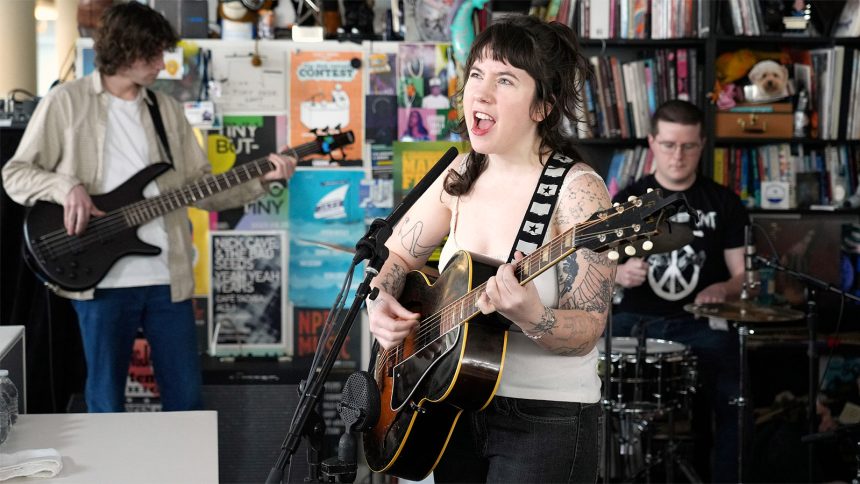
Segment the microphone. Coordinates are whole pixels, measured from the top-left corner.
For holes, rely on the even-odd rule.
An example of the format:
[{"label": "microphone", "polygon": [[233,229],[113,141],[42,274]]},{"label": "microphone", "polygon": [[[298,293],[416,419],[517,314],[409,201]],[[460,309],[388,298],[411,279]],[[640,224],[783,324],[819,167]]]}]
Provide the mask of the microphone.
[{"label": "microphone", "polygon": [[351,483],[356,479],[357,459],[357,445],[354,433],[371,430],[376,424],[379,418],[380,410],[380,398],[378,388],[375,381],[368,372],[360,371],[350,375],[343,388],[341,400],[337,407],[338,411],[346,427],[338,442],[337,458],[327,459],[323,464],[323,473],[331,477],[337,476],[339,483]]},{"label": "microphone", "polygon": [[744,267],[745,277],[744,290],[742,291],[742,295],[746,295],[741,299],[747,299],[749,295],[747,291],[755,286],[756,282],[754,261],[756,257],[756,247],[754,242],[753,229],[752,225],[745,225],[745,244]]}]

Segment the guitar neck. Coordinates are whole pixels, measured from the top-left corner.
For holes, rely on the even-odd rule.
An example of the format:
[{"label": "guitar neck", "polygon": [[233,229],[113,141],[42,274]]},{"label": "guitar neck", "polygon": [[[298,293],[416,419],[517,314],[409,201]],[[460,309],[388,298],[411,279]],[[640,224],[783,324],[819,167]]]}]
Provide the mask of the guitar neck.
[{"label": "guitar neck", "polygon": [[[135,226],[140,225],[172,211],[191,205],[229,189],[264,175],[275,168],[274,164],[267,157],[257,159],[239,166],[219,175],[207,175],[195,182],[173,191],[139,201],[121,209],[124,217],[129,226]],[[283,152],[299,159],[319,151],[319,142],[313,141]]]}]

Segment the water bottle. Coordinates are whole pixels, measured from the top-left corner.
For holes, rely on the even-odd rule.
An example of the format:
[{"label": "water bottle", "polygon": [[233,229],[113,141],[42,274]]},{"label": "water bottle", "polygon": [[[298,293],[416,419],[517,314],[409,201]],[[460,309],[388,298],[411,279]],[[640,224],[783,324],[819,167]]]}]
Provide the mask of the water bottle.
[{"label": "water bottle", "polygon": [[11,424],[16,423],[18,415],[18,390],[13,381],[9,377],[8,370],[0,369],[0,394],[6,403],[7,410]]},{"label": "water bottle", "polygon": [[11,422],[6,401],[4,398],[0,398],[0,444],[4,443],[11,431]]}]

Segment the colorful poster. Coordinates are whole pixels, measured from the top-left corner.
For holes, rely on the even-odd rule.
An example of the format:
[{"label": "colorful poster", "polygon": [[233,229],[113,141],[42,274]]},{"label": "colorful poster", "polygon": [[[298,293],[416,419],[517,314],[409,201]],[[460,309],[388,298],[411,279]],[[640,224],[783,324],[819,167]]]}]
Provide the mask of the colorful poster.
[{"label": "colorful poster", "polygon": [[[224,116],[222,127],[216,131],[210,132],[208,138],[208,152],[214,174],[219,174],[245,163],[266,157],[286,145],[287,121],[285,116],[250,116]],[[221,230],[231,229],[246,230],[261,230],[282,229],[287,227],[287,209],[286,182],[273,182],[268,184],[268,194],[242,207],[218,212],[214,228]]]},{"label": "colorful poster", "polygon": [[393,145],[394,203],[399,203],[405,193],[412,189],[446,152],[449,148],[454,147],[461,153],[468,152],[469,146],[467,142],[424,142],[418,143],[396,142]]},{"label": "colorful poster", "polygon": [[[293,313],[294,331],[293,365],[299,367],[305,367],[309,369],[313,358],[317,351],[320,337],[330,312],[328,309],[294,307]],[[358,369],[361,359],[361,319],[357,316],[338,354],[338,359],[335,365],[340,368]],[[350,300],[340,314],[341,320],[333,322],[335,330],[329,332],[330,337],[324,346],[325,350],[332,348],[335,336],[344,323],[343,319],[352,301]]]},{"label": "colorful poster", "polygon": [[210,213],[193,207],[188,207],[188,217],[191,225],[192,235],[192,248],[193,254],[192,258],[194,283],[194,296],[206,296],[209,292],[209,244],[208,246],[209,235]]},{"label": "colorful poster", "polygon": [[[324,169],[299,169],[291,180],[289,193],[290,245],[290,274],[289,299],[295,306],[327,308],[333,305],[346,277],[352,261],[355,244],[366,232],[364,222],[365,211],[360,205],[360,188],[364,173],[362,169],[347,169],[328,168]],[[353,274],[353,283],[350,288],[350,299],[362,277],[360,266]]]},{"label": "colorful poster", "polygon": [[283,231],[259,232],[227,231],[211,231],[210,236],[210,246],[212,279],[209,300],[209,327],[210,341],[209,352],[214,356],[229,356],[246,355],[257,356],[286,354],[289,343],[287,333],[286,290],[287,271],[286,266],[287,250]]},{"label": "colorful poster", "polygon": [[294,146],[311,141],[316,137],[315,132],[337,130],[341,131],[352,130],[357,141],[330,157],[324,156],[309,157],[308,161],[302,162],[302,166],[361,166],[363,147],[363,123],[362,104],[364,93],[362,77],[354,61],[362,59],[362,52],[314,51],[300,51],[292,53],[291,61],[290,94],[290,144]]},{"label": "colorful poster", "polygon": [[369,86],[368,95],[396,95],[396,84],[397,80],[396,67],[396,59],[397,57],[395,53],[376,53],[368,55]]},{"label": "colorful poster", "polygon": [[400,133],[397,132],[398,120],[398,110],[396,105],[397,101],[396,96],[392,95],[368,95],[366,98],[366,140],[369,145],[378,144],[389,145],[399,137]]},{"label": "colorful poster", "polygon": [[261,113],[286,111],[286,51],[279,46],[265,42],[255,43],[248,42],[246,47],[229,47],[220,45],[212,50],[212,76],[214,83],[210,95],[224,113]]},{"label": "colorful poster", "polygon": [[398,116],[398,138],[403,141],[460,140],[455,130],[457,125],[457,112],[452,107],[451,99],[457,92],[457,73],[450,44],[401,44],[399,48],[397,60],[399,64],[397,90],[399,111]]},{"label": "colorful poster", "polygon": [[130,412],[148,412],[161,410],[160,393],[155,379],[151,356],[151,349],[147,340],[142,337],[137,337],[134,342],[131,361],[126,382],[125,397],[125,411]]}]

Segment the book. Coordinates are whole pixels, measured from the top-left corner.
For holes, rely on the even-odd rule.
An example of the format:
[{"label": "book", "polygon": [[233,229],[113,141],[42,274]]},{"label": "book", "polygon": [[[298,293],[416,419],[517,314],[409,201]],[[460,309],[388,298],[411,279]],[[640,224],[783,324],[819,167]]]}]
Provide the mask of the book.
[{"label": "book", "polygon": [[833,37],[855,37],[860,36],[860,0],[847,0],[843,8],[839,18],[836,22],[833,29]]}]

